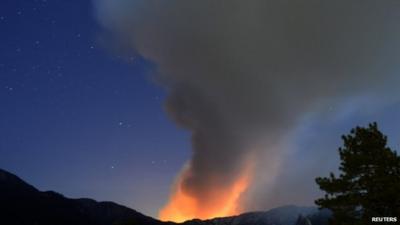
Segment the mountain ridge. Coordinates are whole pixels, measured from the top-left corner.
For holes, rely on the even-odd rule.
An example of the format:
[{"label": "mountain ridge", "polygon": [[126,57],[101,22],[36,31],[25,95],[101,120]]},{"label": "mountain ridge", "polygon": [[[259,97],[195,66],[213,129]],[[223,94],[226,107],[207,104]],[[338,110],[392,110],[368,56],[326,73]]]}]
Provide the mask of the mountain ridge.
[{"label": "mountain ridge", "polygon": [[[299,216],[306,217],[311,221],[312,225],[325,225],[329,216],[326,211],[320,211],[315,207],[302,207],[291,205],[275,208],[267,211],[249,212],[235,216],[215,218],[204,220],[195,219],[186,221],[182,223],[168,222],[164,222],[145,215],[135,210],[116,203],[107,201],[101,202],[87,198],[70,199],[54,191],[40,191],[17,176],[0,168],[0,224],[15,225],[295,225],[296,221],[306,221],[299,219]],[[314,215],[321,215],[318,223],[313,222]]]}]

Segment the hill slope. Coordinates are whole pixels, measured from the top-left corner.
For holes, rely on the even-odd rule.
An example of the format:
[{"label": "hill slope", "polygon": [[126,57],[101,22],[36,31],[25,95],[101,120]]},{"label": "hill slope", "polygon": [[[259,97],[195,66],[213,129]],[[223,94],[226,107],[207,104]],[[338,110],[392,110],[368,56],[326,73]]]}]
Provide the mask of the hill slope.
[{"label": "hill slope", "polygon": [[246,213],[236,216],[212,219],[203,221],[199,220],[193,220],[185,222],[184,225],[294,225],[298,224],[301,218],[306,218],[310,221],[312,225],[327,225],[328,219],[330,215],[329,211],[325,210],[320,211],[315,207],[282,206],[282,207],[275,208],[265,212],[254,212]]},{"label": "hill slope", "polygon": [[[67,198],[53,191],[42,192],[22,180],[16,176],[6,171],[0,169],[0,224],[15,225],[177,225],[176,223],[170,222],[163,222],[144,215],[136,211],[112,202],[99,202],[89,199],[73,199]],[[329,217],[329,212],[325,211],[320,211],[313,207],[286,206],[270,210],[266,212],[255,212],[247,213],[237,216],[228,217],[205,220],[191,220],[180,225],[297,225],[308,224],[309,221],[313,225],[326,225]]]},{"label": "hill slope", "polygon": [[133,224],[148,225],[152,225],[165,224],[159,221],[128,208],[111,202],[99,202],[89,199],[69,199],[55,192],[42,192],[33,187],[14,175],[6,171],[0,169],[0,224],[15,225],[95,225],[107,225],[116,224],[129,221]]}]

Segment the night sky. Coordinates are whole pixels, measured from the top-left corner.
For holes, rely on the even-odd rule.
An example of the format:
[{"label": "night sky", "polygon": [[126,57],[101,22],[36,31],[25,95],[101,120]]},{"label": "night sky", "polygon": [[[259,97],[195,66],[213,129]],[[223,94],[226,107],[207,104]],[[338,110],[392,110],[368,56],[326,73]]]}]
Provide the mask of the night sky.
[{"label": "night sky", "polygon": [[[153,81],[152,75],[158,66],[136,54],[111,49],[103,40],[106,36],[93,15],[92,1],[72,0],[1,0],[0,7],[0,167],[16,174],[41,190],[54,190],[72,198],[85,197],[116,202],[133,208],[151,216],[157,216],[157,212],[167,200],[174,178],[191,155],[190,133],[176,126],[165,112],[164,102],[168,93]],[[396,149],[400,149],[400,104],[398,100],[380,105],[369,101],[368,96],[358,96],[342,104],[336,104],[319,112],[309,112],[298,123],[290,139],[295,150],[285,160],[291,167],[279,175],[294,178],[287,186],[300,183],[297,187],[299,191],[310,192],[313,198],[320,194],[313,182],[315,175],[324,175],[337,168],[337,148],[340,144],[340,135],[348,132],[352,127],[377,121],[385,134],[389,135],[390,145]],[[312,197],[307,200],[288,192],[283,201],[287,203],[312,204]],[[326,149],[321,152],[316,149]]]},{"label": "night sky", "polygon": [[164,113],[162,102],[165,95],[161,88],[151,82],[150,76],[153,67],[151,63],[126,55],[119,56],[102,47],[98,37],[99,28],[93,18],[90,1],[70,1],[56,0],[21,1],[7,0],[0,3],[0,86],[0,167],[15,173],[42,190],[55,190],[69,197],[90,197],[99,200],[110,200],[154,214],[156,209],[165,201],[171,184],[175,175],[189,155],[188,141],[184,132],[177,129]]}]

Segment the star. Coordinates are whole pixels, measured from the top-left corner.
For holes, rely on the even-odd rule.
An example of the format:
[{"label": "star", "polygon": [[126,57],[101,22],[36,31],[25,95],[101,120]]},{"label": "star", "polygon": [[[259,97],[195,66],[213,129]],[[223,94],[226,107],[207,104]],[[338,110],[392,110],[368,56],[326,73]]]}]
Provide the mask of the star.
[{"label": "star", "polygon": [[6,86],[5,88],[9,91],[13,91],[15,89],[12,87]]}]

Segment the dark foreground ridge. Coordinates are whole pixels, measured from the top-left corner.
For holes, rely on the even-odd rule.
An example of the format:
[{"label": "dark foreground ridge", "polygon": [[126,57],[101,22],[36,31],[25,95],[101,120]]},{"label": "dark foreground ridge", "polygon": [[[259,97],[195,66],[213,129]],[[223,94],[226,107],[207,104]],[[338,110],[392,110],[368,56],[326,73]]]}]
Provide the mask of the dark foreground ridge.
[{"label": "dark foreground ridge", "polygon": [[[0,224],[15,225],[176,225],[176,223],[170,222],[163,222],[144,215],[134,210],[112,202],[99,202],[89,199],[70,199],[52,191],[41,192],[18,177],[4,170],[0,169]],[[182,225],[311,225],[326,225],[330,214],[328,211],[310,207],[285,206],[270,210],[266,212],[253,212],[231,217],[218,218],[207,220],[192,220],[184,222]]]}]

